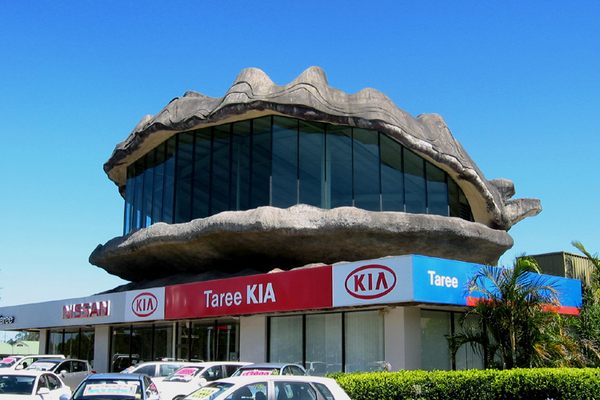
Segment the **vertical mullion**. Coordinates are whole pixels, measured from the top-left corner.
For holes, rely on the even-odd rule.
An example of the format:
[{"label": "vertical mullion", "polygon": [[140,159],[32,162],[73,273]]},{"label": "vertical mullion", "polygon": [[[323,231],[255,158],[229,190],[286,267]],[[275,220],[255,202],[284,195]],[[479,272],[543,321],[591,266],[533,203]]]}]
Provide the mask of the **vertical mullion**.
[{"label": "vertical mullion", "polygon": [[229,147],[228,152],[229,156],[228,179],[228,200],[227,202],[228,206],[228,210],[235,210],[236,208],[232,206],[233,201],[232,197],[233,189],[233,122],[229,124],[229,134],[228,143]]},{"label": "vertical mullion", "polygon": [[379,211],[383,211],[382,186],[382,179],[381,172],[382,170],[381,165],[382,161],[381,154],[381,133],[377,131],[378,147],[378,164],[379,186]]},{"label": "vertical mullion", "polygon": [[302,364],[306,369],[306,314],[302,314]]},{"label": "vertical mullion", "polygon": [[273,183],[272,185],[273,177],[273,116],[270,116],[270,140],[269,163],[270,167],[269,178],[269,206],[272,206],[273,194]]},{"label": "vertical mullion", "polygon": [[195,179],[196,175],[195,174],[196,162],[195,157],[196,159],[196,139],[198,135],[198,131],[194,131],[192,136],[191,155],[191,179],[189,211],[188,216],[189,214],[188,221],[192,220],[194,216],[194,211],[193,213],[194,208],[195,196]]},{"label": "vertical mullion", "polygon": [[270,362],[271,353],[270,349],[271,341],[271,322],[272,316],[271,318],[270,316],[266,318],[267,322],[267,328],[266,332],[267,336],[266,361]]},{"label": "vertical mullion", "polygon": [[154,360],[155,358],[155,325],[156,324],[152,323],[151,336],[151,359]]},{"label": "vertical mullion", "polygon": [[296,205],[300,203],[300,127],[299,129],[300,124],[300,120],[296,118],[296,176],[296,201],[295,203]]},{"label": "vertical mullion", "polygon": [[164,142],[163,157],[163,170],[162,179],[161,202],[161,208],[159,213],[160,215],[160,222],[164,222],[165,218],[164,215],[165,201],[164,203],[165,198],[166,175],[166,168],[168,149],[167,141]]},{"label": "vertical mullion", "polygon": [[187,335],[188,341],[188,356],[187,354],[188,361],[191,361],[192,347],[192,336],[193,338],[192,328],[193,324],[191,320],[189,321],[187,321],[188,333],[188,337]]},{"label": "vertical mullion", "polygon": [[212,190],[213,175],[214,143],[214,127],[210,127],[210,147],[209,168],[208,191],[208,216],[212,216],[212,199],[213,195]]},{"label": "vertical mullion", "polygon": [[427,214],[429,214],[429,205],[428,184],[428,177],[426,160],[422,159],[424,177],[425,197],[425,201],[426,205],[425,209]]},{"label": "vertical mullion", "polygon": [[179,153],[178,148],[179,150],[179,133],[175,137],[174,153],[173,155],[175,159],[174,161],[173,174],[173,184],[172,207],[172,219],[169,223],[175,223],[176,219],[176,208],[177,210],[176,204],[177,198],[178,176]]},{"label": "vertical mullion", "polygon": [[350,134],[351,142],[351,171],[352,179],[351,177],[352,195],[352,206],[356,207],[355,202],[355,184],[354,157],[354,128],[350,128],[351,130],[351,136]]},{"label": "vertical mullion", "polygon": [[[449,314],[451,319],[450,324],[451,337],[454,337],[455,333],[455,328],[454,313],[452,310]],[[456,370],[456,352],[452,351],[450,355],[451,355],[451,368],[452,370]]]},{"label": "vertical mullion", "polygon": [[341,315],[342,323],[342,333],[341,331],[342,339],[341,337],[342,343],[342,361],[341,359],[342,367],[342,371],[340,372],[345,372],[346,370],[346,339],[345,330],[346,332],[345,321],[346,313],[342,311]]}]

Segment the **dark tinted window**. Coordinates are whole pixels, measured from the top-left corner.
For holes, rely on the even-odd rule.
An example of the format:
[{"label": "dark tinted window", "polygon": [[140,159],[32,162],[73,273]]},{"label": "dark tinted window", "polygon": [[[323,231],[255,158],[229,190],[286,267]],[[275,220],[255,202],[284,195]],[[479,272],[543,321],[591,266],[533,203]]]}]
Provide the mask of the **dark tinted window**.
[{"label": "dark tinted window", "polygon": [[135,373],[144,374],[148,375],[149,376],[155,376],[155,373],[156,369],[154,365],[145,365],[135,369]]},{"label": "dark tinted window", "polygon": [[148,226],[155,222],[185,222],[230,210],[244,210],[268,205],[285,208],[298,204],[307,204],[327,209],[345,206],[352,206],[373,211],[400,211],[457,216],[469,220],[473,218],[469,204],[463,192],[445,171],[405,148],[393,138],[377,131],[325,124],[277,116],[236,122],[175,135],[128,167],[125,195],[124,233]]},{"label": "dark tinted window", "polygon": [[46,377],[49,390],[55,390],[61,388],[62,386],[60,382],[55,376],[49,375],[45,375],[45,377]]},{"label": "dark tinted window", "polygon": [[379,155],[378,132],[361,129],[353,129],[353,153],[354,205],[359,208],[367,210],[376,211],[380,211],[380,192]]},{"label": "dark tinted window", "polygon": [[426,200],[425,181],[424,160],[411,151],[404,149],[403,153],[405,185],[405,193],[406,211],[410,213],[426,213]]},{"label": "dark tinted window", "polygon": [[292,119],[277,117],[273,117],[272,159],[272,205],[276,207],[285,208],[289,207],[298,203],[297,191],[298,139],[298,121]]}]

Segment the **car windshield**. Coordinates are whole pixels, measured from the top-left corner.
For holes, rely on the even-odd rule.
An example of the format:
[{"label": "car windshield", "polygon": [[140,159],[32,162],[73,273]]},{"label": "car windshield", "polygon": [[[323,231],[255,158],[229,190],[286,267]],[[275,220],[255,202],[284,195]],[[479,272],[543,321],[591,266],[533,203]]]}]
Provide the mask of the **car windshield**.
[{"label": "car windshield", "polygon": [[85,399],[102,400],[125,399],[141,399],[142,391],[140,381],[136,380],[102,379],[92,379],[85,382],[77,388],[77,390],[73,397],[73,400],[81,400]]},{"label": "car windshield", "polygon": [[33,363],[26,369],[33,370],[48,371],[55,367],[60,362],[58,361],[55,362],[51,361],[37,361]]},{"label": "car windshield", "polygon": [[271,367],[261,367],[257,368],[251,367],[246,368],[241,368],[236,371],[232,376],[251,376],[272,375],[279,375],[279,369]]},{"label": "car windshield", "polygon": [[185,367],[179,369],[164,379],[165,382],[188,382],[192,380],[194,376],[198,375],[204,368],[202,367]]},{"label": "car windshield", "polygon": [[213,382],[189,394],[185,399],[194,400],[211,400],[216,398],[220,394],[224,392],[234,385],[230,383],[218,382]]},{"label": "car windshield", "polygon": [[15,364],[18,360],[18,358],[10,357],[6,357],[1,360],[0,361],[0,368],[8,368]]},{"label": "car windshield", "polygon": [[35,376],[7,375],[0,375],[0,395],[5,395],[9,394],[16,395],[31,395],[35,381]]}]

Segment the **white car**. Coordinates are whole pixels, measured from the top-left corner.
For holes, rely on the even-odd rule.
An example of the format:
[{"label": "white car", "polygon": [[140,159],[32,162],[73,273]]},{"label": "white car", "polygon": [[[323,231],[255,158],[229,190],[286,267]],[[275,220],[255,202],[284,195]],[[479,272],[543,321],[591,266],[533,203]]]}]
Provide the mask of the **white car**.
[{"label": "white car", "polygon": [[181,361],[154,361],[150,362],[145,362],[133,365],[120,372],[123,373],[134,373],[147,375],[155,382],[160,381],[164,378],[172,374],[181,368],[190,365],[198,364],[196,363]]},{"label": "white car", "polygon": [[47,400],[68,400],[71,396],[71,391],[57,375],[50,372],[30,370],[21,370],[19,371],[4,371],[0,372],[0,400],[20,400],[33,399],[38,400],[42,399]]},{"label": "white car", "polygon": [[240,376],[228,378],[209,383],[203,387],[188,395],[184,400],[304,400],[350,400],[350,398],[334,379],[329,378],[310,376],[298,376],[264,375],[262,376]]},{"label": "white car", "polygon": [[29,355],[25,356],[10,356],[6,357],[0,361],[0,373],[8,370],[20,370],[26,368],[36,361],[44,358],[49,359],[65,359],[65,355]]},{"label": "white car", "polygon": [[249,364],[242,362],[235,362],[208,362],[194,363],[181,368],[161,381],[156,381],[155,383],[159,391],[161,400],[180,400],[190,393],[201,387],[209,382],[231,376],[239,367]]}]

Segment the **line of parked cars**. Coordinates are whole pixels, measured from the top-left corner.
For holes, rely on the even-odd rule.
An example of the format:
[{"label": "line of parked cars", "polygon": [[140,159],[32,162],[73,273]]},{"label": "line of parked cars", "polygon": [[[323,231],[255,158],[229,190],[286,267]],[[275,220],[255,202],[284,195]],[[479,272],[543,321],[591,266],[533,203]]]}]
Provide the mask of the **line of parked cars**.
[{"label": "line of parked cars", "polygon": [[332,379],[305,375],[306,371],[302,366],[295,364],[269,363],[255,364],[240,362],[183,362],[177,361],[145,362],[130,367],[119,373],[95,374],[87,361],[67,359],[62,356],[48,356],[6,357],[0,361],[0,399],[87,400],[185,400],[350,400],[347,395]]}]

